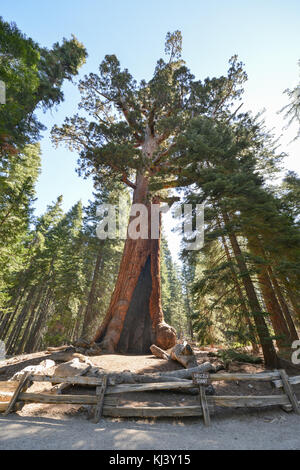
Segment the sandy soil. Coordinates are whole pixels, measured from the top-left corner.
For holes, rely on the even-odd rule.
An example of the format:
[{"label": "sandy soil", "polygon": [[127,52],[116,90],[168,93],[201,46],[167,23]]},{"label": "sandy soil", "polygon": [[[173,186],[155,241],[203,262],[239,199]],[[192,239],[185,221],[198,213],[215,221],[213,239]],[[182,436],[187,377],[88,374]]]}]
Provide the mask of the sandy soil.
[{"label": "sandy soil", "polygon": [[87,450],[91,449],[106,450],[159,450],[188,450],[197,449],[202,450],[233,449],[284,449],[293,450],[300,449],[300,416],[293,414],[286,414],[279,410],[260,410],[259,412],[251,411],[241,413],[236,411],[234,417],[214,417],[210,428],[205,427],[200,419],[173,420],[169,423],[164,420],[155,421],[103,419],[97,424],[93,424],[86,419],[85,415],[80,416],[77,412],[74,416],[67,415],[46,417],[23,416],[12,414],[5,418],[0,416],[0,449],[54,449]]},{"label": "sandy soil", "polygon": [[[201,418],[145,420],[141,419],[103,419],[96,425],[88,421],[88,408],[74,405],[55,405],[27,404],[19,411],[6,417],[0,416],[0,449],[176,449],[180,450],[197,449],[300,449],[300,416],[291,413],[287,414],[278,407],[250,410],[216,408],[210,429],[204,426]],[[128,370],[138,373],[144,373],[180,369],[180,365],[175,362],[158,359],[151,355],[142,356],[104,355],[89,358],[94,365],[110,371],[123,371]],[[185,405],[198,403],[198,397],[184,394],[165,392],[149,392],[147,393],[125,394],[118,399],[120,404],[131,402],[140,403]],[[274,389],[269,382],[219,382],[214,384],[217,395],[244,395],[277,394],[282,392]],[[38,364],[48,356],[43,352],[32,356],[13,358],[6,362],[7,367],[0,369],[0,380],[7,380],[17,371],[28,365]],[[259,372],[263,370],[262,365],[231,363],[229,372]],[[207,356],[207,351],[196,349],[198,364],[208,360],[215,363],[216,359]],[[27,391],[45,391],[51,388],[51,383],[34,383]],[[300,386],[296,386],[296,393],[300,393]],[[71,393],[80,392],[74,388]]]}]

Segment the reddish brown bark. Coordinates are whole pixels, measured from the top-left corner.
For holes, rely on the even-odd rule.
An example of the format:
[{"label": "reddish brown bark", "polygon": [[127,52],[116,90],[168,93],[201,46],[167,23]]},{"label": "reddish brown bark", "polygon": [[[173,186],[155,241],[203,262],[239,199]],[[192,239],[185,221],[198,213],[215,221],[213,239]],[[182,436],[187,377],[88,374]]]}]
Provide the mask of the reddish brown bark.
[{"label": "reddish brown bark", "polygon": [[288,292],[289,299],[292,306],[295,314],[297,318],[298,322],[299,325],[300,323],[300,303],[298,297],[290,290],[289,285],[290,284],[287,284]]},{"label": "reddish brown bark", "polygon": [[258,275],[258,279],[260,283],[260,286],[265,305],[270,317],[276,338],[276,343],[279,349],[284,349],[290,347],[290,333],[284,318],[279,304],[274,293],[267,271],[265,266]]},{"label": "reddish brown bark", "polygon": [[[127,237],[125,244],[117,280],[108,311],[93,340],[101,344],[102,349],[108,352],[124,352],[147,353],[153,342],[163,349],[171,348],[176,342],[176,334],[175,329],[165,323],[161,302],[160,267],[160,239],[151,239],[151,203],[148,197],[148,182],[146,177],[142,175],[137,175],[136,186],[133,196],[133,203],[142,203],[148,208],[148,239],[139,238],[135,240]],[[154,199],[152,203],[158,203]],[[131,217],[129,222],[135,217]]]},{"label": "reddish brown bark", "polygon": [[[275,293],[268,271],[268,265],[264,264],[260,266],[257,276],[259,282],[259,286],[263,297],[266,309],[270,315],[270,317],[274,332],[276,336],[276,343],[279,350],[289,349],[291,342],[291,337],[289,329],[282,310]],[[249,246],[252,253],[256,256],[262,257],[266,260],[266,255],[260,240],[256,237],[251,237],[249,240]]]}]

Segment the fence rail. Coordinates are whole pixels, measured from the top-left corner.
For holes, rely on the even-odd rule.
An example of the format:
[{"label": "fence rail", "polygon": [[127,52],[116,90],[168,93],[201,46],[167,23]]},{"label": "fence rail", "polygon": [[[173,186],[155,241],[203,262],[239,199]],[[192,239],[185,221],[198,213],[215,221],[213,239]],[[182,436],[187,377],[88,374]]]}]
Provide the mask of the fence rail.
[{"label": "fence rail", "polygon": [[[241,395],[235,396],[222,396],[216,395],[203,397],[203,388],[199,385],[200,405],[156,406],[118,405],[118,395],[123,393],[174,390],[185,391],[196,387],[195,380],[171,382],[133,384],[107,385],[107,375],[101,378],[80,376],[64,377],[41,375],[29,375],[23,376],[20,382],[0,382],[0,410],[7,414],[12,411],[17,402],[27,402],[55,404],[70,404],[93,405],[95,409],[94,422],[98,421],[101,416],[138,417],[170,417],[203,416],[206,424],[210,424],[210,413],[214,411],[214,406],[229,407],[250,407],[281,406],[286,410],[293,410],[300,415],[300,404],[291,386],[300,383],[300,376],[294,377],[288,377],[284,369],[255,374],[233,373],[225,373],[207,374],[209,382],[224,381],[270,381],[275,388],[284,388],[284,393],[276,395],[256,396],[245,396]],[[82,386],[89,386],[96,387],[96,394],[68,394],[56,395],[44,393],[30,393],[23,390],[28,383],[33,381],[44,382],[61,383]]]}]

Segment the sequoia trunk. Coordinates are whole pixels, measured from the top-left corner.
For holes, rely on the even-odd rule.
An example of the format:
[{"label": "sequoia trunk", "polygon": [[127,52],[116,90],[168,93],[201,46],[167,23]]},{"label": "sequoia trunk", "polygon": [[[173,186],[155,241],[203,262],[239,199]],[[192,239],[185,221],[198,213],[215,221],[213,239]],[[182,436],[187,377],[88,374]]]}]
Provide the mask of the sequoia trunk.
[{"label": "sequoia trunk", "polygon": [[[144,204],[148,212],[148,237],[135,239],[131,238],[127,235],[117,280],[108,311],[104,320],[94,337],[94,341],[101,344],[102,349],[107,352],[126,352],[140,354],[150,352],[150,346],[154,343],[163,349],[171,348],[176,342],[176,334],[175,329],[165,323],[161,303],[160,264],[160,238],[151,240],[151,205],[159,201],[149,201],[148,182],[145,176],[138,174],[136,180],[136,185],[133,196],[133,204]],[[130,216],[129,224],[136,217]],[[159,216],[159,235],[160,233],[160,214]]]}]

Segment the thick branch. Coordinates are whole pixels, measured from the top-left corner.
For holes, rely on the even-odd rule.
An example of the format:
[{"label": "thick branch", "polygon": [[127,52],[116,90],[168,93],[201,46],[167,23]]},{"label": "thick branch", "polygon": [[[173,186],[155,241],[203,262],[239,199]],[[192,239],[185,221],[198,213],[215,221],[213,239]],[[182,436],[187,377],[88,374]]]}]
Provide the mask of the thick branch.
[{"label": "thick branch", "polygon": [[123,173],[122,177],[122,181],[127,185],[133,189],[136,189],[136,185],[129,180],[126,174],[127,173]]}]

